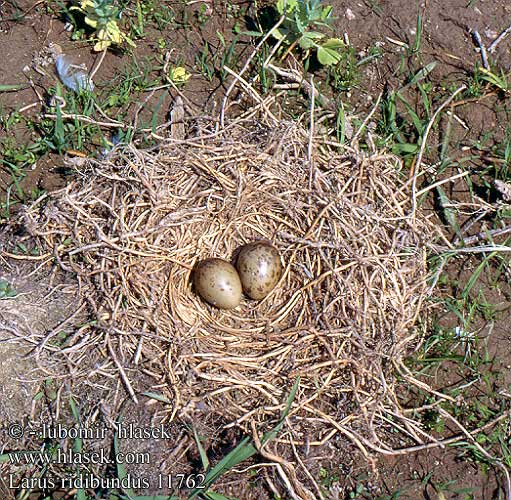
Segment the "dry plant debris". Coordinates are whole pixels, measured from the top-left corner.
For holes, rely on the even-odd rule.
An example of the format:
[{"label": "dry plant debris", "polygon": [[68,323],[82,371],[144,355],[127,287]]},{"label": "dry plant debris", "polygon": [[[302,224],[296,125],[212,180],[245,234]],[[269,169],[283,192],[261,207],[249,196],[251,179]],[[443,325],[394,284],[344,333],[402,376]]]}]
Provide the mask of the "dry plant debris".
[{"label": "dry plant debris", "polygon": [[[79,169],[82,175],[63,189],[41,198],[24,212],[24,223],[50,261],[78,278],[81,297],[94,321],[81,328],[64,354],[72,365],[111,357],[131,397],[137,398],[133,367],[150,376],[170,402],[167,421],[199,421],[203,415],[214,415],[218,427],[240,428],[247,434],[278,419],[292,384],[300,377],[300,385],[285,427],[270,455],[286,454],[299,445],[310,447],[322,445],[338,434],[369,456],[372,449],[393,453],[386,429],[392,420],[415,445],[429,439],[403,411],[396,396],[397,370],[410,382],[402,359],[420,344],[418,321],[430,290],[427,285],[426,245],[431,235],[430,223],[419,212],[411,214],[411,183],[402,177],[400,160],[393,155],[346,152],[290,122],[277,122],[269,115],[253,117],[253,112],[215,132],[213,125],[192,139],[166,141],[157,150],[145,151],[130,147],[118,148],[102,161],[91,160]],[[286,267],[279,283],[270,295],[260,302],[246,299],[235,310],[218,310],[201,300],[193,289],[191,277],[195,263],[210,256],[231,259],[236,248],[258,238],[272,241],[282,255]]]}]

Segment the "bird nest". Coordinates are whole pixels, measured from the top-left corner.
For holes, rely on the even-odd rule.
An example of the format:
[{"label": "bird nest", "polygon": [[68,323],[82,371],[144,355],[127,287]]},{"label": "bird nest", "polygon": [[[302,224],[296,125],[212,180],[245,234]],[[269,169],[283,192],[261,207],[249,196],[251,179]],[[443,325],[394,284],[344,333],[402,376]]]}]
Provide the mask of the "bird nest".
[{"label": "bird nest", "polygon": [[[169,421],[196,421],[214,416],[216,428],[235,428],[249,434],[278,420],[294,383],[300,381],[278,444],[320,446],[335,436],[355,445],[364,453],[391,448],[384,430],[390,420],[410,429],[410,419],[403,415],[396,393],[397,377],[412,379],[402,360],[420,344],[419,320],[429,290],[427,285],[426,244],[432,233],[427,219],[412,209],[412,188],[397,157],[387,154],[365,155],[312,135],[295,123],[245,119],[228,124],[222,131],[211,129],[189,140],[164,142],[156,149],[145,151],[126,146],[113,150],[103,161],[88,160],[79,167],[80,175],[63,189],[40,199],[24,213],[26,227],[56,264],[79,279],[81,299],[88,304],[90,319],[66,344],[65,355],[77,366],[95,365],[74,374],[99,378],[98,358],[113,358],[112,365],[133,398],[137,397],[137,373],[151,374],[166,406]],[[241,245],[258,240],[270,240],[282,256],[284,271],[279,284],[263,301],[246,299],[234,310],[220,310],[206,303],[195,293],[191,278],[194,266],[203,258],[218,257],[230,260]]]}]

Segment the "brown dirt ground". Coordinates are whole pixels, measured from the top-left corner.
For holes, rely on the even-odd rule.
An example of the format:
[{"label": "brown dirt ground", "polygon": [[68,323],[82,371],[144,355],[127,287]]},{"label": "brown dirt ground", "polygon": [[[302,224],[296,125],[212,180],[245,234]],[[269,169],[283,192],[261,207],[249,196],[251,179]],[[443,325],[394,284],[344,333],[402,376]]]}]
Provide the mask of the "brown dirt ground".
[{"label": "brown dirt ground", "polygon": [[[435,89],[443,90],[467,82],[467,77],[480,63],[480,57],[474,47],[469,30],[477,29],[486,44],[509,25],[511,6],[507,0],[435,0],[416,2],[405,0],[363,0],[359,1],[331,0],[337,18],[336,29],[339,34],[346,33],[355,49],[361,55],[378,43],[384,55],[366,68],[359,88],[344,97],[355,111],[363,115],[371,106],[376,96],[387,88],[400,88],[404,83],[402,74],[396,70],[402,62],[413,72],[432,61],[439,62],[430,77]],[[457,450],[447,449],[424,452],[402,458],[382,459],[379,464],[379,479],[365,481],[367,488],[375,498],[380,494],[391,494],[400,488],[406,492],[398,498],[440,498],[431,485],[453,481],[451,493],[445,493],[445,498],[463,498],[456,488],[469,488],[474,499],[489,500],[498,497],[497,479],[493,470],[486,474],[475,464],[460,460]],[[83,62],[91,69],[97,57],[83,44],[71,42],[62,22],[49,14],[39,2],[21,0],[16,4],[0,0],[0,85],[25,82],[22,71],[49,42],[59,43],[78,62]],[[457,126],[449,155],[455,158],[468,153],[459,151],[461,146],[471,147],[491,130],[485,146],[498,145],[507,132],[509,125],[509,98],[495,95],[480,102],[476,101],[457,107],[455,112],[466,127]],[[223,2],[217,2],[212,20],[199,30],[180,29],[163,35],[175,49],[174,55],[184,57],[184,64],[193,68],[195,55],[199,54],[205,40],[215,44],[217,29],[228,35],[232,22],[228,17]],[[491,358],[496,360],[493,369],[502,372],[501,387],[508,388],[511,383],[511,369],[509,291],[499,294],[487,286],[482,285],[487,298],[504,311],[493,325],[487,345]],[[223,90],[216,79],[210,84],[195,73],[183,92],[190,101],[193,112],[214,112]],[[53,154],[41,159],[23,181],[23,187],[28,190],[33,187],[52,189],[66,183],[59,170],[64,160]],[[0,93],[0,112],[6,113],[38,102],[31,87],[17,92]],[[125,57],[109,52],[96,78],[100,89],[117,75],[125,62]],[[413,43],[418,11],[424,19],[424,34],[419,55],[404,59],[398,42]],[[138,43],[136,58],[155,57],[158,53],[156,39],[163,34],[154,32]],[[165,90],[152,96],[141,114],[141,120],[147,119],[153,104],[163,99],[159,120],[164,121],[172,99]],[[501,43],[493,57],[498,66],[507,72],[511,69],[511,37]],[[357,477],[363,477],[363,463],[339,472],[347,479],[339,482],[354,486]],[[455,382],[457,377],[446,368],[438,372],[434,387],[441,388]],[[34,135],[20,126],[9,133],[19,142],[29,142]],[[14,397],[17,389],[8,384],[2,375],[1,397]],[[466,279],[476,262],[460,265],[460,280]],[[474,164],[484,167],[488,162],[473,148]],[[0,171],[0,192],[7,188],[10,177]],[[234,483],[225,488],[232,494],[247,490]],[[14,353],[2,351],[3,361],[1,374]],[[329,465],[335,469],[336,453],[335,448],[330,455]],[[38,105],[24,112],[36,116],[41,111]],[[445,325],[454,327],[457,323],[447,315]],[[488,325],[480,324],[483,337],[488,331]],[[36,81],[36,86],[41,91],[47,82]],[[0,261],[0,277],[8,272]],[[420,482],[429,474],[431,480],[424,485]],[[25,291],[23,283],[17,283],[21,291]],[[16,14],[27,12],[16,21]],[[0,414],[3,419],[7,419],[4,409]],[[456,266],[452,268],[452,275],[458,272]],[[172,7],[180,2],[168,2]],[[147,96],[139,96],[140,103]],[[237,2],[246,7],[248,2]],[[241,58],[247,52],[241,49]]]}]

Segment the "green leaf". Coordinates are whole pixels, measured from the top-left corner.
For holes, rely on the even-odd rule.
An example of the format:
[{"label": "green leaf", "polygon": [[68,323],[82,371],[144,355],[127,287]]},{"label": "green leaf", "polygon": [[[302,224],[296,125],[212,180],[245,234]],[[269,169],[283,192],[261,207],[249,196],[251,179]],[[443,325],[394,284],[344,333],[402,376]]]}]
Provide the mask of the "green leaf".
[{"label": "green leaf", "polygon": [[259,37],[263,35],[264,33],[261,31],[254,31],[251,30],[247,31],[239,31],[239,34],[242,35],[255,37]]},{"label": "green leaf", "polygon": [[8,92],[21,90],[28,87],[27,86],[26,84],[2,84],[4,85],[0,85],[0,92]]},{"label": "green leaf", "polygon": [[297,29],[299,33],[304,34],[306,29],[306,25],[303,23],[302,22],[300,18],[299,11],[295,12],[295,16],[294,21],[296,25]]},{"label": "green leaf", "polygon": [[204,495],[205,497],[211,500],[236,500],[232,497],[227,497],[221,494],[217,493],[213,491],[208,491],[204,493]]},{"label": "green leaf", "polygon": [[76,500],[88,500],[87,494],[83,488],[81,488],[77,490],[76,495]]},{"label": "green leaf", "polygon": [[341,39],[337,38],[329,38],[327,41],[322,44],[323,47],[333,49],[340,49],[345,47],[345,43]]},{"label": "green leaf", "polygon": [[331,38],[324,43],[319,47],[317,52],[318,60],[321,64],[326,65],[331,65],[339,63],[342,58],[342,54],[338,51],[345,46],[342,40],[335,38]]},{"label": "green leaf", "polygon": [[172,403],[169,399],[162,395],[157,393],[147,392],[146,392],[142,394],[142,395],[147,397],[161,402],[167,404],[172,404]]},{"label": "green leaf", "polygon": [[405,107],[417,131],[419,136],[422,136],[426,124],[421,121],[421,120],[414,110],[410,105],[406,99],[398,92],[397,96]]},{"label": "green leaf", "polygon": [[110,500],[115,500],[119,499],[126,500],[182,500],[181,497],[172,496],[164,495],[152,495],[132,496],[128,496],[122,495],[116,497],[110,496]]},{"label": "green leaf", "polygon": [[490,71],[484,68],[479,68],[479,71],[482,73],[481,78],[486,81],[492,84],[505,91],[508,90],[508,85],[504,74],[500,77],[496,75]]},{"label": "green leaf", "polygon": [[0,299],[16,297],[17,293],[6,280],[0,280]]},{"label": "green leaf", "polygon": [[444,190],[438,185],[437,190],[439,199],[443,212],[445,219],[458,236],[462,238],[460,226],[457,221],[456,214],[455,210],[449,206],[451,203]]},{"label": "green leaf", "polygon": [[346,129],[346,119],[344,106],[341,100],[340,105],[337,111],[336,124],[337,135],[337,139],[340,144],[344,145],[345,141]]},{"label": "green leaf", "polygon": [[225,38],[221,32],[217,30],[216,35],[217,33],[217,36],[220,41],[220,42],[224,48],[226,47],[226,43]]},{"label": "green leaf", "polygon": [[313,31],[307,31],[307,32],[303,34],[301,38],[315,40],[321,39],[325,37],[325,35],[319,32]]},{"label": "green leaf", "polygon": [[273,36],[278,40],[284,39],[287,35],[288,33],[286,29],[284,28],[277,28],[272,31],[272,36]]},{"label": "green leaf", "polygon": [[[198,494],[203,494],[205,489],[209,488],[212,484],[226,472],[257,453],[257,449],[249,436],[246,436],[238,445],[221,460],[218,464],[208,471],[206,478],[200,489],[198,488],[191,491],[188,500],[196,498]],[[267,442],[275,437],[281,429],[289,412],[299,386],[300,378],[297,377],[286,403],[286,407],[282,413],[278,423],[271,431],[265,433],[261,441],[261,446]]]},{"label": "green leaf", "polygon": [[435,68],[437,64],[435,61],[428,64],[423,68],[420,70],[413,76],[408,85],[412,85],[422,80],[428,76]]},{"label": "green leaf", "polygon": [[0,299],[9,299],[16,296],[17,295],[16,290],[14,290],[8,282],[4,280],[0,280]]},{"label": "green leaf", "polygon": [[[69,404],[74,418],[79,428],[81,425],[81,419],[79,410],[77,405],[72,395],[69,399]],[[83,446],[83,442],[82,438],[78,437],[74,440],[73,451],[79,455],[82,451]],[[76,500],[87,500],[87,496],[85,490],[82,488],[78,488],[76,495]],[[80,468],[78,464],[76,467],[78,476],[80,473]]]},{"label": "green leaf", "polygon": [[193,431],[195,440],[198,448],[201,459],[203,469],[206,471],[209,469],[210,465],[209,458],[208,460],[207,454],[203,446],[202,445],[200,438],[195,427],[193,427]]},{"label": "green leaf", "polygon": [[[117,471],[117,475],[121,483],[123,479],[127,478],[128,474],[126,468],[122,462],[117,462],[116,465]],[[114,451],[116,455],[119,453],[119,439],[118,432],[115,432],[114,437]],[[136,496],[133,490],[127,487],[125,490],[128,496],[135,499]],[[118,421],[119,425],[122,421],[125,415],[121,414]]]},{"label": "green leaf", "polygon": [[419,148],[417,144],[403,142],[403,143],[396,144],[392,147],[392,151],[393,153],[398,155],[402,153],[407,154],[414,154],[418,152]]},{"label": "green leaf", "polygon": [[324,21],[328,21],[331,17],[332,12],[333,8],[332,6],[326,6],[322,9],[321,14],[321,20]]},{"label": "green leaf", "polygon": [[298,5],[298,0],[278,0],[277,5],[276,3],[276,8],[280,15],[292,13],[296,8]]},{"label": "green leaf", "polygon": [[320,39],[324,37],[324,35],[320,33],[316,32],[305,32],[300,39],[299,43],[300,47],[306,50],[310,49],[314,47],[318,47],[318,44],[314,41]]}]

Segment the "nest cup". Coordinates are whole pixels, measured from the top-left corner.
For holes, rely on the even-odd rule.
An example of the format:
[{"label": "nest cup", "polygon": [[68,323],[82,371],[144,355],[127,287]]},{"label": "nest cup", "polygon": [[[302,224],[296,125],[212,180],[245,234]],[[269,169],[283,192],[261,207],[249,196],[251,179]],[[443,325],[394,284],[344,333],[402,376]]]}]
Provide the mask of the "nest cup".
[{"label": "nest cup", "polygon": [[[138,364],[160,375],[172,403],[170,419],[211,419],[224,428],[236,426],[250,433],[252,423],[276,421],[297,376],[301,381],[287,421],[293,432],[284,433],[282,440],[318,446],[339,433],[354,439],[362,449],[375,439],[380,417],[388,410],[401,415],[395,396],[395,369],[419,341],[416,324],[428,291],[425,243],[430,237],[429,223],[418,213],[410,216],[410,186],[400,173],[401,163],[393,155],[362,156],[354,152],[348,154],[317,139],[309,151],[307,132],[297,125],[283,122],[263,129],[259,122],[234,123],[218,134],[162,146],[157,152],[146,152],[127,147],[113,152],[105,161],[88,163],[86,175],[28,209],[25,215],[27,225],[43,247],[56,252],[60,264],[79,278],[82,292],[98,322],[80,333],[84,336],[94,332],[95,343],[86,347],[101,352],[101,341],[107,334],[116,343],[120,362],[128,367],[138,355]],[[235,310],[220,310],[206,303],[194,292],[190,277],[197,261],[213,256],[231,260],[241,246],[255,240],[268,240],[280,251],[285,269],[276,288],[260,302],[244,298]],[[124,383],[136,384],[132,371]]]}]

